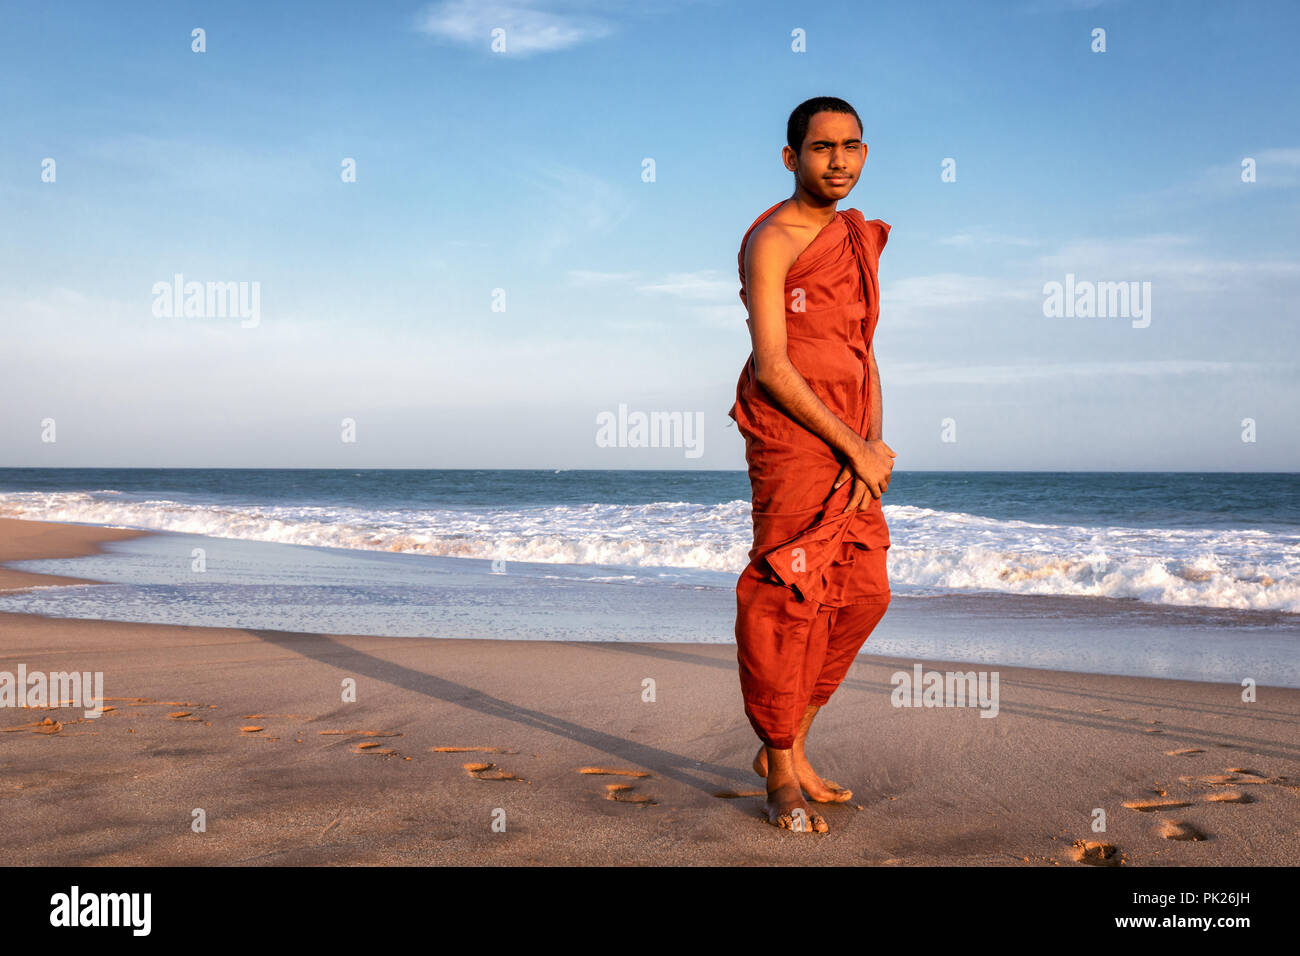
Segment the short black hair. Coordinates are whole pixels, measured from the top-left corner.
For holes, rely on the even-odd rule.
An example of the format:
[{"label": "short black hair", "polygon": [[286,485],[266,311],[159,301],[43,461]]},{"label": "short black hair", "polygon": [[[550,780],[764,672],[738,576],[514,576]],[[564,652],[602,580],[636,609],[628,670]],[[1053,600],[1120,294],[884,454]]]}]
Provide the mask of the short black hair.
[{"label": "short black hair", "polygon": [[798,105],[790,115],[787,125],[787,142],[791,149],[799,153],[806,135],[810,120],[813,115],[820,112],[834,112],[852,115],[858,122],[861,137],[863,130],[862,122],[855,109],[847,102],[840,98],[828,96],[821,96],[809,99]]}]

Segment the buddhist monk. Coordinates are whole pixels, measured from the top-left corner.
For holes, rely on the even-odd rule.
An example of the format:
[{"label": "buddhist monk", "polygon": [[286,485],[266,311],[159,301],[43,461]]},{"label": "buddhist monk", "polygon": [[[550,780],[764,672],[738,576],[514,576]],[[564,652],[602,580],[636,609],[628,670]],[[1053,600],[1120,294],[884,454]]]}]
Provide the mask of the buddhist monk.
[{"label": "buddhist monk", "polygon": [[794,176],[794,195],[764,211],[745,233],[739,253],[740,298],[747,308],[752,351],[741,373],[731,414],[744,438],[752,496],[753,547],[737,585],[736,633],[740,682],[746,716],[761,742],[753,769],[766,780],[768,822],[790,830],[827,832],[827,821],[806,803],[848,801],[851,791],[819,776],[809,761],[805,743],[814,718],[840,684],[862,646],[887,609],[891,596],[885,559],[890,540],[880,500],[889,485],[895,453],[882,439],[881,387],[872,344],[879,311],[877,262],[891,226],[878,219],[867,221],[857,209],[836,210],[859,180],[867,153],[861,122],[853,107],[837,97],[818,97],[800,104],[789,117],[783,161]]}]

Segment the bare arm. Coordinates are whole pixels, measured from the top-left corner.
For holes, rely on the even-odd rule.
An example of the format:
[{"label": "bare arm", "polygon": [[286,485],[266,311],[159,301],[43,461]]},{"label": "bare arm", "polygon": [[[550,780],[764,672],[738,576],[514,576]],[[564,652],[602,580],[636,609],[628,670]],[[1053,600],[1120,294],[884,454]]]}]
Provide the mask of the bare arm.
[{"label": "bare arm", "polygon": [[868,366],[871,380],[870,391],[870,400],[871,410],[866,437],[867,441],[876,440],[882,440],[883,417],[881,384],[875,358],[874,341],[868,351]]},{"label": "bare arm", "polygon": [[[897,456],[882,439],[883,418],[882,387],[875,356],[874,341],[868,350],[868,367],[870,378],[870,413],[865,440],[870,447],[883,449],[889,456],[888,467],[878,485],[878,493],[871,491],[873,497],[882,497],[887,490],[892,476],[893,458]],[[865,495],[858,495],[860,478],[856,478],[850,504],[856,505],[865,499]],[[847,479],[848,475],[842,470],[841,477]]]}]

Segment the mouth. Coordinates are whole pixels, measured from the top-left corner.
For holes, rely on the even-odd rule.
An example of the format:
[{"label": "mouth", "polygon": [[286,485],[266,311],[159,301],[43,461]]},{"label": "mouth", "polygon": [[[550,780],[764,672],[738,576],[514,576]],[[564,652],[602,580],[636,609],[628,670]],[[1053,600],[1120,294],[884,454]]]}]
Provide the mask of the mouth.
[{"label": "mouth", "polygon": [[826,177],[827,181],[835,185],[842,185],[850,182],[849,177],[845,176],[840,177]]}]

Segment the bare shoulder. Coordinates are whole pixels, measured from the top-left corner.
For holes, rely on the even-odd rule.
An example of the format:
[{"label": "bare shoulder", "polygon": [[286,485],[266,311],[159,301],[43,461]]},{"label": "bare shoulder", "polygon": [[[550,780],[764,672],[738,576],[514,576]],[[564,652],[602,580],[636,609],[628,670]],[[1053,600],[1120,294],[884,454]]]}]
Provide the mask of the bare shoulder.
[{"label": "bare shoulder", "polygon": [[778,210],[767,217],[749,235],[745,249],[746,271],[749,276],[775,273],[784,277],[811,239],[810,230],[803,224],[790,222],[781,216],[782,211]]}]

